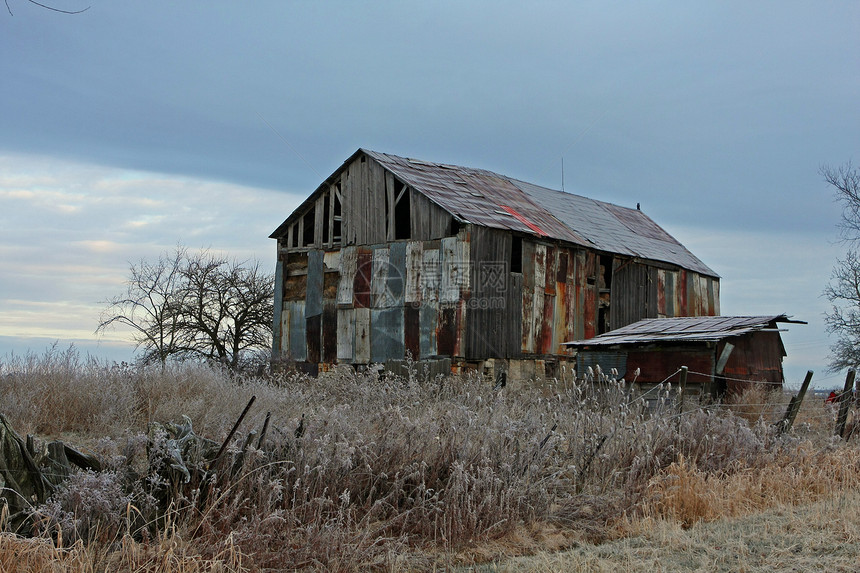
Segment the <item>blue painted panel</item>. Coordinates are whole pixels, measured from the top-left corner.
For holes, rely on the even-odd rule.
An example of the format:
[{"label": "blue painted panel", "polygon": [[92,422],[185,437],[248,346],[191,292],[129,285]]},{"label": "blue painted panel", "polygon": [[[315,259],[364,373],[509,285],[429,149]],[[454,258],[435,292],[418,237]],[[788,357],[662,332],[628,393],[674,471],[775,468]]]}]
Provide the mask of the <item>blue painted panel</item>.
[{"label": "blue painted panel", "polygon": [[303,361],[307,359],[306,324],[305,315],[305,303],[302,301],[291,301],[285,304],[289,314],[289,356],[292,360]]},{"label": "blue painted panel", "polygon": [[420,308],[419,314],[420,330],[420,354],[422,359],[437,355],[436,333],[437,319],[437,311],[436,307],[429,304],[423,304]]},{"label": "blue painted panel", "polygon": [[370,342],[371,362],[380,363],[388,360],[403,359],[405,355],[404,340],[404,319],[402,306],[388,309],[371,309],[371,338]]},{"label": "blue painted panel", "polygon": [[406,271],[406,257],[407,243],[403,242],[397,242],[390,245],[389,253],[387,287],[388,296],[391,297],[392,306],[402,307],[404,300],[404,294]]},{"label": "blue painted panel", "polygon": [[272,353],[273,357],[277,357],[281,354],[282,334],[282,329],[281,325],[283,302],[283,263],[279,259],[276,264],[275,277],[273,315],[273,326]]}]

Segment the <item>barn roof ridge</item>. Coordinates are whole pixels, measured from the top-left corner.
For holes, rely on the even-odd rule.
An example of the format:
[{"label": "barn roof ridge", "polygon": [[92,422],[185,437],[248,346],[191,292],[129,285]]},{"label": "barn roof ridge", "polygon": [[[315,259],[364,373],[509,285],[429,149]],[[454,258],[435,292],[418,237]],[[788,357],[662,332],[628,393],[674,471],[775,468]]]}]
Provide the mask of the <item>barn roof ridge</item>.
[{"label": "barn roof ridge", "polygon": [[428,161],[359,148],[317,188],[270,237],[277,237],[296,214],[338,177],[350,163],[363,154],[380,163],[383,167],[461,222],[553,239],[610,253],[671,264],[708,276],[719,277],[716,273],[642,211],[573,193],[552,189],[485,169]]}]

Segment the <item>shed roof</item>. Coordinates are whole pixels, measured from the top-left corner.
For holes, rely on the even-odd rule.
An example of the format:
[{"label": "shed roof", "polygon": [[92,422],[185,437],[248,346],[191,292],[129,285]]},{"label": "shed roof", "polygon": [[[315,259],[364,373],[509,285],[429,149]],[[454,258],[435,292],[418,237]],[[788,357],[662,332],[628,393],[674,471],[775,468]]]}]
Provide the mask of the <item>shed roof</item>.
[{"label": "shed roof", "polygon": [[717,316],[662,318],[645,319],[589,339],[563,343],[570,347],[603,347],[660,343],[687,342],[711,342],[759,331],[776,329],[778,323],[786,323],[807,324],[803,321],[791,320],[786,314],[763,316]]},{"label": "shed roof", "polygon": [[[364,154],[375,160],[402,181],[427,197],[461,222],[524,233],[563,241],[597,250],[668,263],[709,276],[718,277],[716,273],[641,211],[539,186],[485,170],[430,162],[363,149],[359,149],[316,190],[321,193],[358,155]],[[276,238],[292,219],[288,218],[271,236]],[[296,209],[301,210],[313,196]]]}]

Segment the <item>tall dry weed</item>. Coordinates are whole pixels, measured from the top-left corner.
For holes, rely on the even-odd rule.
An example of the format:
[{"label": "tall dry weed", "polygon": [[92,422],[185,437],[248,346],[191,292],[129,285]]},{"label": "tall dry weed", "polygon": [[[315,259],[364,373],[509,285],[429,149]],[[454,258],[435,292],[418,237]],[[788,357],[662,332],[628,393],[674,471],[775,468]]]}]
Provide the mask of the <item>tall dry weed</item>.
[{"label": "tall dry weed", "polygon": [[[124,554],[108,551],[99,559],[124,559],[147,571],[150,548],[166,551],[176,542],[170,559],[188,559],[190,563],[228,563],[253,569],[353,570],[363,568],[401,568],[405,554],[414,568],[432,567],[433,550],[452,554],[464,548],[523,535],[551,524],[596,540],[612,534],[625,516],[666,516],[688,523],[756,505],[756,500],[779,495],[773,482],[793,483],[801,491],[813,492],[818,479],[841,483],[854,479],[851,470],[813,476],[798,467],[838,461],[815,452],[841,452],[838,443],[808,435],[776,436],[761,409],[753,420],[734,407],[677,407],[671,386],[657,387],[644,397],[600,369],[582,376],[565,372],[561,380],[545,380],[541,385],[499,389],[476,376],[424,378],[412,369],[404,376],[342,370],[312,379],[294,373],[260,378],[235,378],[217,369],[188,364],[162,369],[102,365],[55,354],[0,364],[2,391],[12,394],[10,419],[30,432],[48,422],[39,407],[51,408],[51,432],[80,432],[107,463],[114,481],[102,475],[103,497],[128,499],[123,523],[92,515],[80,522],[70,498],[56,497],[40,511],[68,541],[94,547],[120,547]],[[186,415],[197,433],[221,443],[251,396],[257,398],[220,466],[192,471],[186,480],[163,472],[157,437],[144,438],[149,422],[178,421]],[[119,407],[85,405],[82,396],[88,391],[110,396]],[[59,391],[86,414],[34,394]],[[224,554],[227,539],[240,560],[229,561]],[[107,492],[108,483],[123,483],[121,494]],[[270,421],[265,436],[260,435],[268,413]],[[777,473],[796,471],[796,480]]]}]

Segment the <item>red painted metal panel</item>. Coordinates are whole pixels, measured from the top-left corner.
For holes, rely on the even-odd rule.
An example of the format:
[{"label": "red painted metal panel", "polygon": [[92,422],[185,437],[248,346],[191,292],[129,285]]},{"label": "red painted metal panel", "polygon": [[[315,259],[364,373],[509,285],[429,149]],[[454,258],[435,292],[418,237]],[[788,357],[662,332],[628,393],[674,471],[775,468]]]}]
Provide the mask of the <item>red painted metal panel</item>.
[{"label": "red painted metal panel", "polygon": [[420,358],[420,317],[419,306],[415,305],[407,304],[404,310],[404,334],[405,350],[411,354],[412,358],[416,360]]},{"label": "red painted metal panel", "polygon": [[551,295],[555,294],[555,289],[557,277],[557,263],[556,248],[552,246],[546,246],[545,265],[545,282],[544,286],[546,294]]},{"label": "red painted metal panel", "polygon": [[541,236],[548,236],[548,233],[535,224],[529,220],[524,216],[511,207],[504,205],[500,205],[502,209],[503,209],[509,213],[522,223],[526,225],[530,229],[538,235]]},{"label": "red painted metal panel", "polygon": [[[762,381],[777,385],[781,385],[783,380],[782,357],[782,348],[778,332],[755,332],[745,336],[732,339],[732,343],[735,347],[726,364],[724,371],[726,378],[732,378],[752,381],[750,382]],[[745,384],[739,383],[738,389],[742,388]]]},{"label": "red painted metal panel", "polygon": [[551,354],[555,352],[553,341],[553,330],[554,322],[555,300],[556,296],[548,294],[544,296],[543,318],[541,327],[540,346],[540,353],[545,354]]},{"label": "red painted metal panel", "polygon": [[373,273],[373,268],[372,251],[368,249],[357,249],[356,258],[357,256],[356,271],[353,287],[353,303],[355,308],[371,308],[371,281]]},{"label": "red painted metal panel", "polygon": [[439,309],[439,319],[436,332],[437,348],[438,354],[442,356],[454,356],[455,352],[457,325],[456,308],[452,307]]},{"label": "red painted metal panel", "polygon": [[676,316],[690,316],[687,297],[687,273],[685,269],[680,269],[677,283],[675,286],[677,290],[677,295],[679,303],[679,307],[676,312]]},{"label": "red painted metal panel", "polygon": [[658,383],[666,381],[677,384],[679,380],[678,371],[681,366],[687,366],[689,371],[687,383],[711,383],[714,367],[714,350],[703,345],[701,348],[687,349],[653,349],[628,352],[627,358],[627,379],[632,379],[634,371],[639,367],[640,373],[636,381],[643,383]]},{"label": "red painted metal panel", "polygon": [[552,347],[552,353],[559,354],[565,354],[565,349],[561,344],[572,339],[569,332],[569,327],[568,318],[569,314],[568,310],[570,302],[570,293],[566,282],[558,282],[556,285],[555,310]]}]

